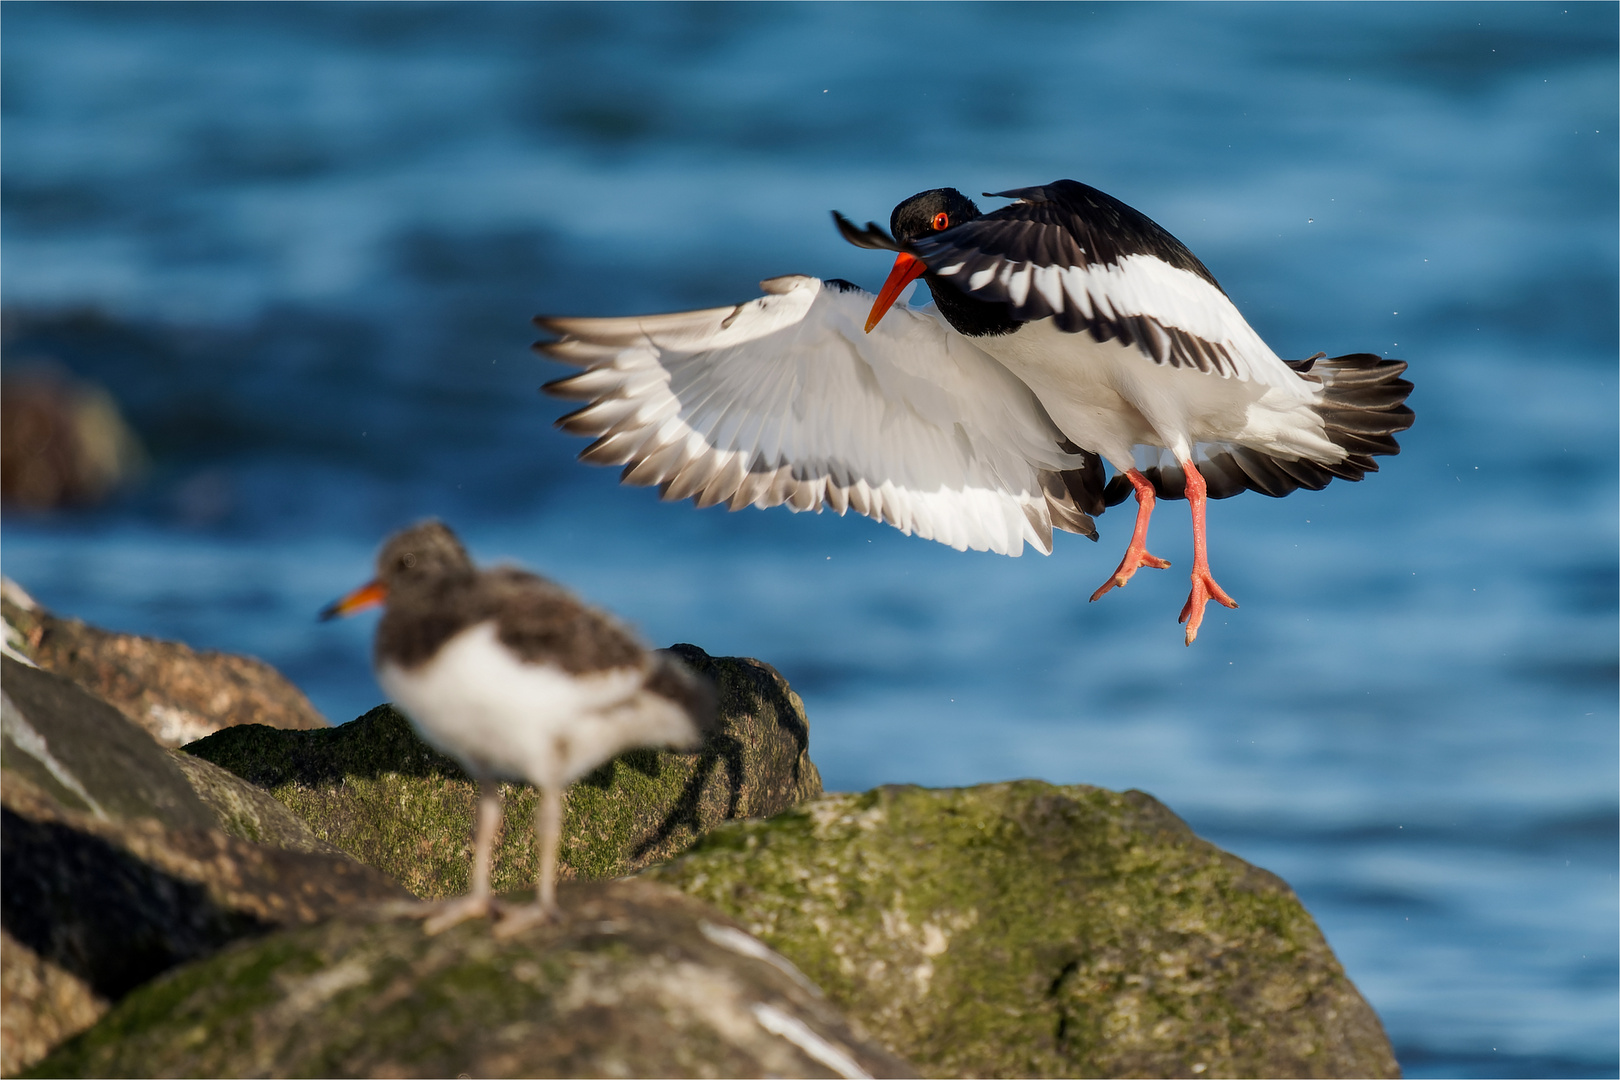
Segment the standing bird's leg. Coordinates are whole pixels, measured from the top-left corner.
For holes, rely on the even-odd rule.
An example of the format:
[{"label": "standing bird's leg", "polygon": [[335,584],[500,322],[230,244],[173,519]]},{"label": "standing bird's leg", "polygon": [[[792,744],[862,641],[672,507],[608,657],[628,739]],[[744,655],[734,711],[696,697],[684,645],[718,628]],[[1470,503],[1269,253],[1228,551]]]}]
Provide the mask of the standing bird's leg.
[{"label": "standing bird's leg", "polygon": [[1154,487],[1139,470],[1132,468],[1125,473],[1135,490],[1138,508],[1132,539],[1115,574],[1091,595],[1090,601],[1094,602],[1115,586],[1123,587],[1140,567],[1147,566],[1160,569],[1169,568],[1172,563],[1149,554],[1145,546],[1146,534],[1155,503]]},{"label": "standing bird's leg", "polygon": [[1191,459],[1181,462],[1186,480],[1186,492],[1191,510],[1194,544],[1194,564],[1191,575],[1192,589],[1178,620],[1187,624],[1185,642],[1190,646],[1196,638],[1208,600],[1212,599],[1229,608],[1237,608],[1238,604],[1227,595],[1214,580],[1208,565],[1205,518],[1206,484]]},{"label": "standing bird's leg", "polygon": [[540,786],[540,796],[535,815],[535,832],[539,850],[539,860],[537,872],[537,904],[507,913],[495,930],[498,938],[510,937],[534,925],[554,919],[557,915],[555,882],[562,814],[560,785],[554,784]]},{"label": "standing bird's leg", "polygon": [[439,933],[468,919],[488,915],[491,910],[491,870],[494,835],[501,819],[501,800],[498,786],[493,780],[481,780],[475,832],[475,848],[471,890],[469,894],[441,906],[425,923],[424,930],[430,935]]},{"label": "standing bird's leg", "polygon": [[539,865],[537,875],[537,898],[540,909],[548,916],[556,911],[555,882],[561,823],[561,792],[555,784],[542,787],[541,799],[536,811],[535,829],[539,847]]}]

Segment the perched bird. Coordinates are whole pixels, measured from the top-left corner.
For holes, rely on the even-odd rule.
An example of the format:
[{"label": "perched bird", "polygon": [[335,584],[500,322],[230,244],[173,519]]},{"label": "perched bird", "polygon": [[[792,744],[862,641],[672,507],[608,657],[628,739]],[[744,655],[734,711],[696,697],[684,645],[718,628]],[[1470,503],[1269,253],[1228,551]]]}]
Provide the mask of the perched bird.
[{"label": "perched bird", "polygon": [[648,651],[614,618],[585,604],[554,583],[515,567],[476,568],[456,536],[442,523],[430,520],[391,535],[378,554],[376,578],[321,611],[323,620],[386,603],[375,637],[374,664],[378,682],[427,743],[461,763],[480,786],[471,894],[441,906],[426,925],[430,933],[491,911],[491,848],[501,813],[499,779],[529,781],[542,791],[535,824],[539,854],[536,908],[506,915],[501,927],[506,931],[549,917],[555,909],[555,875],[561,820],[561,794],[567,785],[625,750],[650,744],[694,748],[715,722],[714,690],[668,653]]},{"label": "perched bird", "polygon": [[[895,207],[889,236],[873,223],[861,230],[835,211],[835,223],[851,244],[898,252],[894,268],[876,298],[846,281],[788,275],[761,283],[766,296],[734,306],[674,314],[593,319],[539,317],[535,324],[558,337],[536,350],[585,371],[546,385],[550,394],[587,403],[558,422],[564,430],[596,438],[579,456],[588,462],[623,465],[625,483],[659,486],[667,500],[858,512],[956,547],[1018,555],[1027,541],[1048,554],[1053,527],[1097,538],[1093,517],[1134,493],[1139,504],[1133,536],[1116,571],[1090,598],[1127,583],[1140,566],[1169,567],[1145,548],[1155,497],[1189,499],[1193,525],[1192,589],[1180,617],[1191,645],[1210,599],[1236,607],[1210,574],[1204,502],[1252,489],[1275,497],[1376,471],[1374,456],[1399,453],[1394,435],[1412,424],[1404,362],[1365,354],[1283,361],[1254,333],[1206,267],[1168,232],[1136,210],[1092,187],[1062,180],[994,195],[1017,201],[987,215],[954,188],[923,191]],[[934,297],[926,308],[891,307],[911,281],[921,278]],[[1105,484],[1102,459],[1116,472]]]}]

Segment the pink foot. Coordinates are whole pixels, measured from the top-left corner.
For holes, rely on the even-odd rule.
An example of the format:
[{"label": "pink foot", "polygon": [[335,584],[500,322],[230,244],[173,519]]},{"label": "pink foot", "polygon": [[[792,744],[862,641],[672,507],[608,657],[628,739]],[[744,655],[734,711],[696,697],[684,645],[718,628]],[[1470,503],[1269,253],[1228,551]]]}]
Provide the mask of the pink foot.
[{"label": "pink foot", "polygon": [[1122,587],[1127,584],[1137,570],[1144,566],[1159,569],[1170,568],[1171,562],[1152,555],[1144,548],[1133,547],[1129,548],[1115,574],[1093,593],[1090,599],[1093,603],[1114,587]]},{"label": "pink foot", "polygon": [[494,901],[488,896],[468,895],[430,907],[424,914],[428,916],[424,924],[424,933],[433,936],[470,919],[487,917],[498,910]]},{"label": "pink foot", "polygon": [[1207,567],[1196,567],[1191,575],[1192,589],[1178,620],[1187,624],[1185,642],[1189,647],[1195,639],[1204,616],[1206,603],[1212,599],[1228,608],[1236,609],[1239,605],[1227,595],[1215,581]]},{"label": "pink foot", "polygon": [[495,926],[494,934],[496,938],[503,939],[515,936],[535,926],[558,920],[560,917],[555,906],[547,907],[536,903],[506,910]]}]

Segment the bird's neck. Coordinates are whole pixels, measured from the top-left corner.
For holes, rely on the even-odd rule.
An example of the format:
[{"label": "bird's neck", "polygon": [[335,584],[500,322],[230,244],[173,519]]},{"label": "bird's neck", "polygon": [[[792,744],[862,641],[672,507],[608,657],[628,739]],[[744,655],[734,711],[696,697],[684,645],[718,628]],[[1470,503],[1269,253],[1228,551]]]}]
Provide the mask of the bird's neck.
[{"label": "bird's neck", "polygon": [[411,581],[391,586],[388,604],[378,626],[374,645],[376,661],[386,659],[408,669],[416,667],[430,659],[446,641],[486,616],[479,601],[476,578],[471,575],[449,575],[426,581]]},{"label": "bird's neck", "polygon": [[926,273],[923,278],[929,287],[938,310],[951,326],[966,337],[982,337],[1008,334],[1023,324],[1009,314],[1008,304],[983,301],[965,295],[954,286],[931,273]]}]

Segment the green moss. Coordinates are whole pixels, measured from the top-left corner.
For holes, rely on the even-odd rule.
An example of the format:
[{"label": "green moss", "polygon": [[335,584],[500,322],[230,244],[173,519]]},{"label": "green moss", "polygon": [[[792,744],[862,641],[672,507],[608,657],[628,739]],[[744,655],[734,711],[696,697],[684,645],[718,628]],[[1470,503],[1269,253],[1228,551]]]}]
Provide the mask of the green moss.
[{"label": "green moss", "polygon": [[[721,820],[773,813],[821,792],[820,776],[808,756],[808,725],[801,702],[775,670],[754,660],[711,657],[691,645],[675,647],[689,665],[716,681],[722,724],[695,754],[639,749],[616,757],[567,791],[559,877],[606,878],[624,875],[676,854]],[[183,748],[266,790],[308,825],[316,837],[387,873],[419,897],[440,898],[468,891],[477,787],[457,765],[422,742],[403,715],[385,704],[344,726],[321,730],[288,730],[247,724],[226,729]],[[505,784],[503,826],[497,838],[493,885],[503,891],[532,888],[538,866],[532,827],[538,792],[525,784]]]},{"label": "green moss", "polygon": [[570,885],[563,890],[560,921],[530,928],[509,942],[495,938],[487,920],[473,920],[429,938],[419,921],[360,910],[322,923],[245,942],[156,980],[129,995],[96,1027],[65,1044],[33,1070],[39,1076],[240,1075],[306,1076],[601,1075],[825,1075],[814,1062],[760,1028],[749,1006],[766,1000],[800,1017],[855,1054],[874,1075],[912,1075],[915,1070],[854,1038],[832,1008],[774,967],[717,945],[700,928],[717,913],[674,891],[634,881]]},{"label": "green moss", "polygon": [[932,1075],[1122,1076],[1201,1075],[1393,1075],[1394,1063],[1375,1017],[1349,983],[1306,911],[1282,881],[1196,838],[1180,820],[1146,794],[1024,782],[955,790],[886,787],[861,795],[830,795],[763,822],[736,822],[708,835],[682,858],[647,872],[727,911],[788,957],[882,1040]]}]

